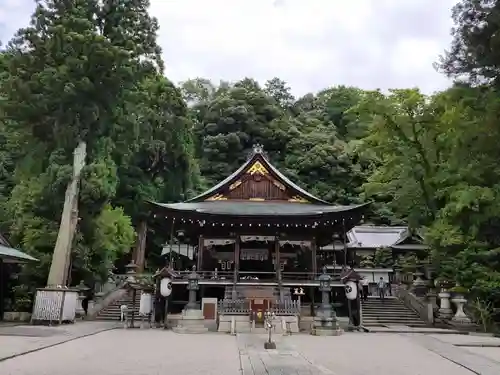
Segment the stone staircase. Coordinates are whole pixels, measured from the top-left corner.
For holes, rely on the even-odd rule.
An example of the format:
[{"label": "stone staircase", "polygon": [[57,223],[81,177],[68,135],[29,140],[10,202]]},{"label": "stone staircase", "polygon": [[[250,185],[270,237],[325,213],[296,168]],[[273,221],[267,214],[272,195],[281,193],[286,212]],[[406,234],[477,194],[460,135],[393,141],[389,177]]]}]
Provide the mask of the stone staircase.
[{"label": "stone staircase", "polygon": [[420,318],[417,313],[407,307],[398,299],[394,297],[388,297],[383,301],[376,297],[369,298],[367,300],[362,302],[363,326],[370,327],[392,325],[403,325],[413,327],[422,327],[428,324]]},{"label": "stone staircase", "polygon": [[[132,311],[133,302],[132,295],[131,291],[124,296],[124,297],[117,300],[112,303],[103,309],[96,315],[95,320],[115,320],[119,321],[121,313],[120,310],[120,306],[124,304],[128,306],[128,312]],[[137,292],[134,310],[138,317],[139,312],[140,298],[140,292]]]}]

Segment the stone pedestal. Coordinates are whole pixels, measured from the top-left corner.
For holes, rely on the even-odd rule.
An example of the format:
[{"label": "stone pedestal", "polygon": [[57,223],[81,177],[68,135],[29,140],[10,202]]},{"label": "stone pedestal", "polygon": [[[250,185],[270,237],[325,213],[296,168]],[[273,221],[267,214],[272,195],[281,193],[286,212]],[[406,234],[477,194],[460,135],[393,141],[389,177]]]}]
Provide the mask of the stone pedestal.
[{"label": "stone pedestal", "polygon": [[438,314],[441,319],[445,319],[445,320],[449,319],[453,316],[453,312],[451,308],[450,301],[450,293],[447,291],[441,291],[438,295],[440,299],[440,307],[438,311]]},{"label": "stone pedestal", "polygon": [[37,290],[31,321],[32,324],[43,324],[50,325],[66,323],[74,323],[76,314],[79,290],[75,289],[57,288],[42,288]]},{"label": "stone pedestal", "polygon": [[81,318],[85,316],[85,312],[83,308],[83,304],[82,303],[86,296],[79,294],[77,298],[75,311],[75,315],[77,318]]},{"label": "stone pedestal", "polygon": [[177,333],[186,333],[191,334],[204,333],[208,332],[208,328],[205,325],[204,318],[202,310],[196,310],[188,309],[183,311],[182,318],[178,321],[178,325],[172,329]]},{"label": "stone pedestal", "polygon": [[313,320],[313,324],[311,334],[318,336],[338,336],[342,334],[343,330],[339,326],[336,318],[315,317]]},{"label": "stone pedestal", "polygon": [[[231,333],[234,329],[234,332],[241,333],[250,333],[252,328],[249,317],[248,315],[219,315],[219,323],[217,328],[218,332]],[[234,328],[230,327],[234,326]]]},{"label": "stone pedestal", "polygon": [[427,287],[426,282],[421,278],[425,275],[421,272],[418,271],[414,273],[414,280],[412,284],[412,288],[411,288],[414,294],[418,297],[423,297],[426,295],[427,291]]},{"label": "stone pedestal", "polygon": [[455,304],[456,308],[456,312],[452,319],[452,322],[456,324],[463,325],[469,325],[471,324],[471,320],[466,314],[464,311],[464,305],[467,301],[466,299],[461,296],[457,296],[457,297],[452,299],[451,301]]}]

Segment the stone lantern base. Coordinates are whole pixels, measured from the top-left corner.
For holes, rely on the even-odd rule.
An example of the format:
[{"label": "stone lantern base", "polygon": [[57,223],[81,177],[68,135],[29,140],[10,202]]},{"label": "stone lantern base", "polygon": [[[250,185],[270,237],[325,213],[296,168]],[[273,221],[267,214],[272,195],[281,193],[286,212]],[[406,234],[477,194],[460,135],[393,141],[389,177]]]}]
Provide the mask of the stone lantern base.
[{"label": "stone lantern base", "polygon": [[312,335],[321,336],[339,336],[343,334],[343,330],[339,327],[338,322],[336,318],[328,317],[314,317],[311,333]]},{"label": "stone lantern base", "polygon": [[205,322],[202,310],[187,309],[182,311],[182,318],[178,321],[178,325],[172,329],[174,332],[179,333],[195,334],[202,333],[207,333],[209,329],[205,326]]}]

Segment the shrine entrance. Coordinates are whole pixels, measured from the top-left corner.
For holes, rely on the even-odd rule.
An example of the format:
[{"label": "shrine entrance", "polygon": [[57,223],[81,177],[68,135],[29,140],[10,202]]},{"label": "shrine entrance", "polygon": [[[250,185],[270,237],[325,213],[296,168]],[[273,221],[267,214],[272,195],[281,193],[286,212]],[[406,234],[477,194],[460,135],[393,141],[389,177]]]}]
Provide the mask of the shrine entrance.
[{"label": "shrine entrance", "polygon": [[255,321],[256,325],[263,325],[264,321],[265,313],[269,308],[270,304],[268,299],[259,299],[255,298],[250,300],[250,307],[254,317],[255,317]]}]

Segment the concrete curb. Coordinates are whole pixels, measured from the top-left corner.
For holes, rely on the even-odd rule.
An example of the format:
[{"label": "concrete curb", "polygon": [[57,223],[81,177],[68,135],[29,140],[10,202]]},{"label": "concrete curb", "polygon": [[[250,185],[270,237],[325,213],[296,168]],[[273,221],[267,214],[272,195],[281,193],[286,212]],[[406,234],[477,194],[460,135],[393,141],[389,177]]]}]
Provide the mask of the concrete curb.
[{"label": "concrete curb", "polygon": [[470,342],[472,343],[463,343],[453,344],[454,346],[459,347],[466,347],[464,348],[471,347],[490,348],[500,348],[500,343],[476,343]]},{"label": "concrete curb", "polygon": [[28,354],[36,352],[53,347],[83,338],[95,335],[101,333],[120,328],[118,327],[109,327],[111,328],[106,328],[93,332],[89,333],[63,340],[59,342],[47,345],[33,349],[21,352],[4,357],[0,358],[0,362],[1,362],[18,357]]}]

